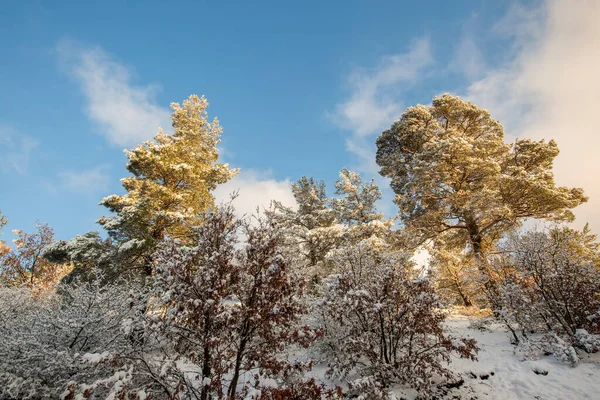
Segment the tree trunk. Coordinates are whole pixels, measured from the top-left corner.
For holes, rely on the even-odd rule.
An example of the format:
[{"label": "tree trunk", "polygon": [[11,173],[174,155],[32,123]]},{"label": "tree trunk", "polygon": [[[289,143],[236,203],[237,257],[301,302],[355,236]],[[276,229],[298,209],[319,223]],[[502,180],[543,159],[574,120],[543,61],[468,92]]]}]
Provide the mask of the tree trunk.
[{"label": "tree trunk", "polygon": [[465,307],[470,307],[474,304],[471,301],[462,290],[460,287],[460,286],[457,285],[457,289],[458,293],[462,300]]},{"label": "tree trunk", "polygon": [[472,247],[473,253],[478,269],[484,278],[485,280],[484,287],[489,298],[493,306],[496,303],[499,295],[498,289],[496,283],[490,274],[488,266],[488,262],[483,245],[483,239],[479,231],[479,227],[474,223],[468,224],[469,239]]},{"label": "tree trunk", "polygon": [[203,350],[203,358],[202,379],[202,383],[201,400],[209,400],[210,398],[209,394],[206,388],[205,381],[206,379],[210,379],[211,371],[212,356],[211,349],[207,342],[207,337],[210,333],[212,326],[210,315],[208,312],[205,312],[205,326],[204,328],[205,334]]},{"label": "tree trunk", "polygon": [[453,281],[453,283],[459,296],[463,302],[464,307],[471,307],[473,304],[469,297],[465,292],[462,285],[460,278],[457,273],[455,274],[450,268],[446,268],[449,274]]},{"label": "tree trunk", "polygon": [[380,325],[381,334],[380,332],[381,348],[380,352],[381,351],[383,355],[383,358],[386,364],[390,364],[390,360],[388,355],[387,340],[386,342],[385,328],[383,315],[382,315],[380,311],[379,315]]},{"label": "tree trunk", "polygon": [[496,282],[490,274],[488,262],[483,246],[483,239],[479,231],[479,227],[474,223],[468,225],[469,236],[473,251],[473,253],[479,269],[485,280],[484,285],[485,292],[490,302],[495,317],[502,320],[513,336],[515,345],[519,343],[520,341],[515,331],[509,323],[506,318],[500,316],[498,312],[502,307],[502,302],[500,298],[500,293]]},{"label": "tree trunk", "polygon": [[247,341],[245,337],[240,343],[240,346],[237,353],[233,377],[230,384],[228,391],[228,399],[233,400],[235,397],[237,386],[239,380],[241,363],[243,359],[243,353],[244,353]]}]

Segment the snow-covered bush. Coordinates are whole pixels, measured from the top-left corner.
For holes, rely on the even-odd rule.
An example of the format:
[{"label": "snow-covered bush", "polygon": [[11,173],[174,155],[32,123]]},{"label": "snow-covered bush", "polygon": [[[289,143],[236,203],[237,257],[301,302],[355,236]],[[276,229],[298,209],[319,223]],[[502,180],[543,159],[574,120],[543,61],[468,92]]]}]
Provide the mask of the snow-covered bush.
[{"label": "snow-covered bush", "polygon": [[557,227],[545,232],[530,232],[520,236],[512,237],[502,249],[501,255],[492,260],[492,264],[499,281],[499,286],[502,302],[502,309],[498,312],[510,322],[518,326],[523,337],[535,332],[549,333],[549,342],[568,349],[555,352],[561,360],[567,358],[569,363],[576,364],[568,347],[575,346],[586,351],[594,351],[598,349],[596,335],[600,333],[600,275],[598,245],[586,226],[583,232],[564,227]]},{"label": "snow-covered bush", "polygon": [[[14,250],[0,241],[0,286],[27,286],[42,290],[52,287],[66,274],[71,270],[70,266],[65,264],[52,262],[46,259],[42,255],[44,248],[54,240],[54,230],[47,224],[38,224],[35,232],[31,234],[18,230],[13,230],[13,234],[17,235],[17,239],[13,240]],[[3,223],[0,214],[0,229]]]},{"label": "snow-covered bush", "polygon": [[574,344],[579,348],[583,349],[589,353],[594,353],[600,350],[600,334],[592,334],[588,333],[585,329],[577,329],[574,336],[575,339]]},{"label": "snow-covered bush", "polygon": [[564,340],[556,334],[552,333],[543,336],[542,343],[542,347],[546,355],[547,354],[551,354],[560,362],[574,366],[578,364],[580,360],[575,349],[570,342]]},{"label": "snow-covered bush", "polygon": [[[127,288],[112,285],[101,287],[96,283],[62,286],[60,295],[50,291],[41,293],[22,288],[0,289],[0,389],[0,398],[50,398],[69,397],[69,389],[86,385],[94,386],[94,382],[109,378],[119,371],[118,365],[109,363],[116,355],[128,350],[131,344],[121,328],[122,322],[129,317],[132,311],[128,303]],[[118,379],[109,379],[94,393],[99,396],[105,395],[114,389]]]},{"label": "snow-covered bush", "polygon": [[365,241],[338,251],[330,257],[339,273],[328,277],[326,296],[323,301],[322,308],[326,333],[323,347],[329,361],[329,376],[346,379],[353,391],[385,397],[385,389],[395,383],[407,385],[425,393],[436,377],[449,378],[453,375],[444,365],[453,353],[461,357],[474,359],[477,349],[474,340],[453,337],[444,332],[443,323],[445,315],[439,308],[438,298],[428,278],[414,276],[406,255],[379,252]]},{"label": "snow-covered bush", "polygon": [[339,386],[334,389],[328,389],[322,384],[318,384],[313,377],[311,379],[292,384],[285,387],[266,387],[261,390],[254,393],[249,397],[253,400],[319,400],[324,399],[328,400],[337,399],[343,399],[343,394],[342,390]]},{"label": "snow-covered bush", "polygon": [[[106,255],[95,235],[81,237],[82,247],[73,242],[58,243],[48,249],[48,254],[78,258],[86,268],[86,274],[60,286],[57,291],[32,292],[25,288],[0,289],[0,333],[8,339],[0,342],[0,398],[123,398],[184,399],[255,398],[259,399],[304,398],[309,399],[332,398],[338,394],[304,376],[311,363],[289,361],[286,351],[291,345],[306,348],[321,335],[321,330],[302,325],[300,320],[307,312],[303,297],[304,280],[288,268],[287,260],[280,254],[281,232],[272,220],[260,220],[252,224],[237,218],[230,205],[203,214],[201,225],[193,227],[195,241],[186,243],[167,237],[161,241],[154,258],[154,271],[144,284],[92,275],[96,270],[89,252],[77,253],[77,249],[99,250]],[[238,232],[246,239],[238,241]]]},{"label": "snow-covered bush", "polygon": [[[160,243],[156,257],[154,293],[163,305],[159,312],[153,314],[153,329],[157,329],[173,347],[174,362],[167,366],[168,373],[178,375],[180,382],[172,394],[186,398],[237,398],[251,395],[264,387],[267,393],[277,393],[276,385],[294,391],[303,388],[301,375],[307,366],[289,361],[284,352],[287,345],[296,344],[306,347],[320,335],[318,331],[299,324],[300,317],[307,312],[301,300],[304,282],[292,272],[278,250],[282,240],[279,229],[269,220],[260,220],[255,224],[248,224],[236,217],[230,204],[204,214],[204,223],[193,228],[196,240],[189,246],[168,237]],[[245,237],[245,243],[239,243],[237,236],[241,231]]]}]

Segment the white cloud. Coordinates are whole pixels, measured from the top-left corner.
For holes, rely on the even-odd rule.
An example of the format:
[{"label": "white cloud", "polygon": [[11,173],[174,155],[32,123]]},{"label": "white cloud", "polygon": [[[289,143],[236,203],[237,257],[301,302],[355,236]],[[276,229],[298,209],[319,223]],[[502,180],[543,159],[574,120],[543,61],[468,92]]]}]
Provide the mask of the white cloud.
[{"label": "white cloud", "polygon": [[583,187],[591,201],[575,209],[579,226],[588,220],[597,232],[600,227],[600,188],[597,177],[600,172],[600,162],[597,154],[600,143],[596,114],[600,108],[600,76],[598,69],[600,58],[600,2],[592,0],[578,2],[576,6],[566,1],[551,0],[545,2],[540,8],[527,10],[521,7],[514,7],[494,29],[498,32],[514,35],[513,57],[505,66],[490,71],[481,79],[473,83],[468,89],[465,97],[490,111],[492,115],[505,125],[509,141],[516,136],[537,139],[556,139],[562,152],[555,161],[555,177],[559,185]]},{"label": "white cloud", "polygon": [[169,110],[156,104],[155,98],[156,86],[151,85],[141,86],[136,86],[131,83],[132,70],[114,58],[99,47],[85,47],[78,43],[71,41],[61,41],[56,48],[60,60],[69,74],[75,79],[87,100],[86,111],[89,117],[100,126],[102,132],[110,142],[122,146],[131,146],[152,138],[157,133],[159,126],[167,130],[170,126]]},{"label": "white cloud", "polygon": [[6,126],[0,126],[0,170],[4,173],[10,173],[27,174],[32,154],[35,148],[39,146],[39,142],[33,138],[19,133],[15,130]]},{"label": "white cloud", "polygon": [[214,192],[215,198],[219,201],[228,201],[232,193],[236,192],[240,193],[233,203],[238,214],[242,215],[244,214],[249,215],[255,213],[258,206],[261,210],[267,207],[268,209],[272,200],[276,200],[289,207],[295,207],[296,203],[291,190],[291,182],[287,179],[280,181],[273,178],[271,172],[262,172],[250,169],[248,170],[242,170],[238,176],[224,184],[218,186]]},{"label": "white cloud", "polygon": [[104,165],[92,169],[79,171],[64,171],[59,174],[60,183],[62,188],[70,192],[80,194],[86,194],[107,193],[110,187],[110,177],[108,173],[108,166]]}]

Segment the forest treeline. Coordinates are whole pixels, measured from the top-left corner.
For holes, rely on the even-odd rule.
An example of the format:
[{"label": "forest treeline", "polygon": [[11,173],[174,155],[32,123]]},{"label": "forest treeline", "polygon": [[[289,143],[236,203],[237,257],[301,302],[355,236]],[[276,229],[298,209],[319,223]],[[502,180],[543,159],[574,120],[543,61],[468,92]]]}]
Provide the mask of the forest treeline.
[{"label": "forest treeline", "polygon": [[[216,203],[212,192],[239,172],[219,162],[218,146],[222,132],[217,119],[208,119],[206,98],[192,95],[181,104],[172,103],[173,134],[162,133],[126,152],[128,176],[121,180],[126,194],[106,196],[101,202],[109,213],[98,221],[106,235],[91,231],[68,240],[56,240],[52,228],[40,223],[34,233],[16,232],[13,248],[0,241],[0,399],[50,398],[177,399],[288,399],[387,398],[394,384],[413,388],[424,398],[433,397],[439,387],[457,379],[447,365],[453,356],[476,360],[478,348],[474,339],[454,336],[445,328],[446,308],[455,305],[485,309],[506,328],[514,345],[526,348],[531,357],[548,353],[575,367],[581,353],[600,350],[600,250],[588,226],[580,231],[565,224],[574,220],[573,209],[587,200],[582,189],[556,186],[551,169],[560,149],[553,140],[505,142],[503,126],[485,110],[449,93],[433,99],[431,105],[410,107],[378,137],[376,160],[395,195],[396,217],[387,219],[376,207],[382,196],[378,185],[345,168],[340,172],[331,196],[322,180],[306,176],[291,184],[296,206],[290,208],[277,201],[257,214],[239,216],[230,202]],[[428,265],[416,265],[413,256],[418,249],[427,249],[430,255]],[[326,381],[311,377],[310,370],[315,364],[327,366]],[[545,221],[543,228],[523,230],[525,220]],[[0,212],[0,228],[8,223]]]}]

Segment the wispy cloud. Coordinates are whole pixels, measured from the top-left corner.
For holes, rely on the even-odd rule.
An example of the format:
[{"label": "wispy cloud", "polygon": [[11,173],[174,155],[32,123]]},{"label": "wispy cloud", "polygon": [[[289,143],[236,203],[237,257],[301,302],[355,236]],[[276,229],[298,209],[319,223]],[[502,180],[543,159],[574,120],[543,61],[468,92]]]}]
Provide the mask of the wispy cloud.
[{"label": "wispy cloud", "polygon": [[80,171],[64,171],[59,174],[60,185],[63,190],[78,194],[100,194],[108,192],[110,185],[109,166],[103,165],[92,169]]},{"label": "wispy cloud", "polygon": [[33,151],[39,146],[39,142],[35,139],[29,136],[20,133],[8,126],[0,126],[0,171],[4,173],[8,173],[27,174],[31,158]]},{"label": "wispy cloud", "polygon": [[130,146],[152,138],[156,133],[159,127],[170,128],[169,110],[157,104],[155,98],[157,85],[133,85],[132,80],[133,70],[115,58],[99,47],[87,47],[80,43],[70,40],[63,40],[57,46],[57,52],[59,59],[65,70],[78,84],[87,101],[86,111],[91,120],[98,124],[102,132],[110,142],[122,146]]},{"label": "wispy cloud", "polygon": [[479,79],[485,73],[487,68],[484,57],[472,34],[464,34],[461,38],[455,51],[456,56],[449,66],[451,71],[459,72],[469,79]]},{"label": "wispy cloud", "polygon": [[329,116],[334,123],[349,132],[349,136],[346,141],[347,150],[353,153],[358,157],[360,164],[357,168],[374,175],[377,170],[374,160],[374,154],[375,148],[373,135],[378,134],[400,116],[403,106],[401,99],[405,87],[416,82],[417,77],[433,62],[429,40],[423,38],[413,42],[407,52],[383,57],[375,68],[356,70],[350,74],[347,80],[349,91],[348,98],[339,103]]},{"label": "wispy cloud", "polygon": [[371,135],[384,126],[389,125],[392,119],[398,117],[397,113],[402,109],[398,99],[401,89],[400,85],[409,82],[414,82],[420,72],[432,62],[429,41],[425,39],[421,39],[414,42],[407,53],[400,54],[383,57],[380,61],[379,65],[371,70],[356,70],[348,78],[348,85],[350,89],[350,97],[338,105],[331,116],[338,125],[351,131],[358,136]]},{"label": "wispy cloud", "polygon": [[516,5],[494,28],[495,32],[513,36],[513,55],[506,65],[486,72],[482,79],[475,80],[466,91],[465,97],[490,111],[492,115],[505,125],[509,140],[517,137],[556,139],[562,152],[555,161],[555,174],[558,184],[582,187],[590,197],[590,201],[575,210],[579,223],[589,221],[596,230],[600,229],[600,188],[597,177],[600,172],[600,163],[597,158],[600,139],[596,115],[600,107],[600,75],[598,71],[600,60],[600,3],[593,0],[583,0],[574,5],[564,1],[549,0],[537,8],[528,9]]},{"label": "wispy cloud", "polygon": [[348,76],[346,82],[349,93],[348,97],[339,103],[332,112],[328,114],[332,122],[347,132],[346,149],[357,157],[357,164],[349,167],[355,169],[368,179],[374,178],[382,191],[383,201],[379,202],[380,209],[388,215],[393,215],[394,211],[391,205],[394,195],[389,188],[389,181],[378,174],[379,169],[375,161],[376,148],[375,141],[375,136],[391,125],[393,121],[399,118],[405,105],[401,97],[406,93],[406,89],[417,83],[417,79],[433,65],[433,58],[429,39],[422,38],[412,42],[405,53],[391,55],[383,57],[373,69],[357,69]]}]

